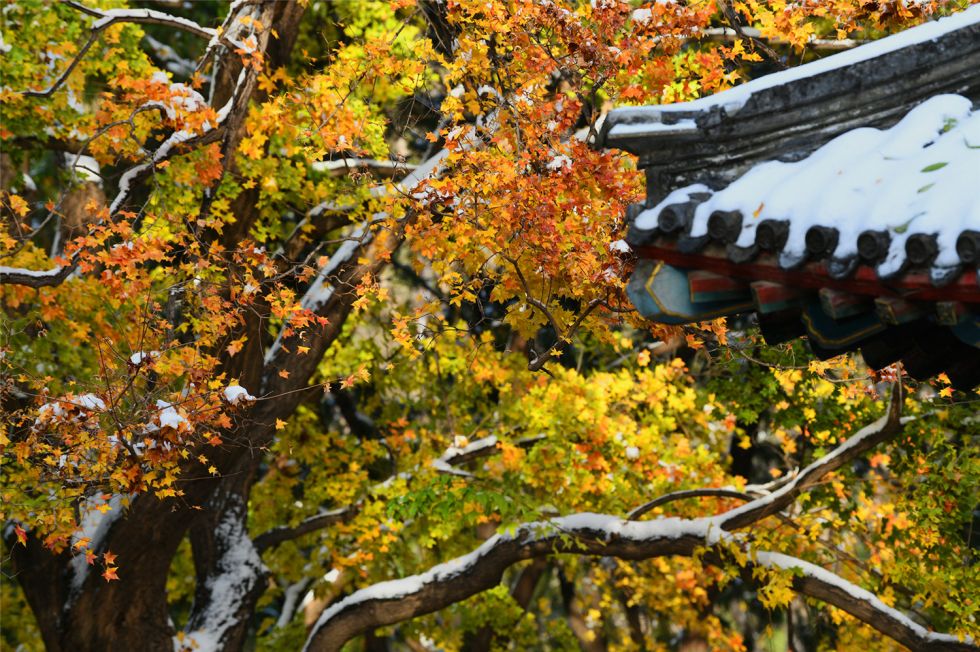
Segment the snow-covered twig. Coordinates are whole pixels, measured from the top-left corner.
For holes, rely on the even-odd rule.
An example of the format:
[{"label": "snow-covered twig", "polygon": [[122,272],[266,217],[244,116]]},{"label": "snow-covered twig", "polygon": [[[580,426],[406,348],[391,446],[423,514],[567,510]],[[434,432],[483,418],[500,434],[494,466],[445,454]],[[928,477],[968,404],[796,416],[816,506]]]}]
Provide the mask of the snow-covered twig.
[{"label": "snow-covered twig", "polygon": [[242,86],[248,70],[243,68],[237,81],[235,90],[222,108],[217,111],[217,125],[208,125],[204,132],[196,135],[192,132],[183,129],[174,132],[149,156],[149,160],[131,167],[120,177],[118,191],[109,208],[110,215],[115,214],[121,207],[132,191],[136,181],[150,172],[153,168],[177,153],[177,145],[197,142],[202,143],[207,142],[217,134],[219,129],[227,119],[238,98],[238,92]]},{"label": "snow-covered twig", "polygon": [[80,3],[69,0],[64,4],[81,12],[97,18],[90,28],[89,38],[78,51],[67,67],[47,89],[23,91],[23,95],[30,97],[47,97],[53,94],[65,81],[96,41],[100,33],[112,25],[119,23],[154,24],[166,26],[209,39],[215,38],[216,34],[215,30],[203,27],[191,20],[149,9],[117,9],[101,10],[88,7]]},{"label": "snow-covered twig", "polygon": [[794,501],[801,492],[812,486],[829,473],[839,468],[884,440],[891,438],[901,430],[902,422],[899,416],[902,402],[902,391],[900,383],[895,383],[893,387],[888,409],[885,415],[871,424],[862,428],[829,453],[808,465],[791,480],[773,492],[731,510],[719,516],[719,524],[724,530],[731,531],[758,521],[766,516],[777,513]]},{"label": "snow-covered twig", "polygon": [[346,522],[350,520],[359,513],[363,500],[337,509],[323,511],[302,521],[295,526],[279,526],[271,529],[258,536],[254,539],[254,547],[261,553],[282,543],[319,530],[334,524]]}]

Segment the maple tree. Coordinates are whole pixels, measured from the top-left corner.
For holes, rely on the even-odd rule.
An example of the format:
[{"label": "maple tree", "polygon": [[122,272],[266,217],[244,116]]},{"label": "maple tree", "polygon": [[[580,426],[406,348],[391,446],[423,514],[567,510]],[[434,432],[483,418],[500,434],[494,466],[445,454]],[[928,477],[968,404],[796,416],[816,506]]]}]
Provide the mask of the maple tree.
[{"label": "maple tree", "polygon": [[966,5],[962,2],[598,2],[475,1],[155,3],[18,1],[4,3],[0,66],[2,206],[0,370],[3,539],[3,646],[53,650],[294,649],[385,649],[668,649],[692,641],[738,651],[788,638],[794,647],[972,649],[980,632],[974,507],[980,482],[975,400],[939,378],[934,387],[870,373],[856,358],[812,361],[801,343],[766,347],[752,330],[716,322],[686,329],[652,326],[635,317],[623,290],[633,260],[621,244],[626,206],[643,195],[642,178],[630,157],[590,147],[600,117],[611,105],[665,103],[697,98],[810,56],[813,39],[872,39]]}]

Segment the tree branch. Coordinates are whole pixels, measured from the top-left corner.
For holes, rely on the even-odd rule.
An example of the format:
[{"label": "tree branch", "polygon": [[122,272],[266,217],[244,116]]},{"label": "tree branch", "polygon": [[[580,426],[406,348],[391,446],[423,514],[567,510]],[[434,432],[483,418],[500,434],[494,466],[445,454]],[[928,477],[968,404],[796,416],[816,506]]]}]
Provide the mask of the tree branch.
[{"label": "tree branch", "polygon": [[257,536],[254,540],[254,546],[260,554],[285,542],[316,531],[337,523],[344,523],[349,521],[360,512],[363,500],[337,509],[322,512],[306,519],[293,527],[279,526],[271,529]]},{"label": "tree branch", "polygon": [[148,9],[122,9],[100,10],[88,7],[72,0],[66,0],[63,4],[98,19],[91,25],[89,39],[81,47],[67,67],[46,90],[29,90],[21,92],[26,97],[47,97],[53,94],[66,80],[98,38],[99,34],[112,25],[118,23],[153,24],[166,26],[208,39],[215,38],[217,34],[215,30],[203,27],[191,20]]},{"label": "tree branch", "polygon": [[634,509],[627,514],[626,520],[638,520],[644,515],[659,506],[678,500],[697,497],[722,497],[739,499],[745,501],[751,501],[755,498],[749,494],[729,489],[715,488],[698,489],[679,491],[666,494],[648,502]]},{"label": "tree branch", "polygon": [[[439,610],[497,585],[508,567],[522,560],[563,553],[569,553],[637,560],[670,555],[692,556],[702,549],[717,531],[717,519],[693,519],[661,518],[648,522],[624,521],[615,516],[583,513],[520,526],[512,535],[496,535],[472,552],[411,577],[377,584],[358,591],[323,611],[311,632],[303,652],[330,652],[338,650],[353,637],[366,631]],[[843,610],[887,636],[915,650],[932,651],[977,650],[971,639],[963,642],[953,636],[931,633],[865,590],[826,570],[802,560],[775,553],[757,551],[755,565],[769,568],[798,569],[794,588],[802,594],[817,598]]]},{"label": "tree branch", "polygon": [[893,384],[889,406],[885,415],[873,423],[861,429],[828,454],[813,462],[797,474],[793,479],[770,494],[756,499],[721,515],[720,527],[728,531],[737,529],[758,521],[766,516],[779,512],[794,501],[801,492],[814,485],[822,478],[880,443],[898,434],[903,426],[899,415],[902,403],[902,393],[901,382]]},{"label": "tree branch", "polygon": [[49,270],[39,271],[8,267],[0,267],[0,285],[6,284],[21,285],[36,288],[59,285],[70,275],[75,268],[74,264],[64,266],[60,265]]},{"label": "tree branch", "polygon": [[[369,587],[355,593],[324,611],[310,635],[305,649],[314,652],[337,650],[349,639],[362,632],[440,609],[498,584],[505,568],[524,559],[564,552],[634,559],[671,555],[692,555],[699,547],[735,540],[726,532],[750,524],[782,510],[802,492],[827,475],[900,430],[901,387],[896,382],[886,414],[801,471],[796,477],[767,495],[711,518],[685,519],[662,517],[645,522],[595,514],[579,514],[523,525],[511,535],[496,535],[470,554],[435,567],[422,574]],[[926,630],[864,590],[807,562],[792,560],[804,573],[793,584],[802,594],[814,596],[844,610],[888,636],[916,650],[977,649],[972,643],[962,644],[953,637],[930,634]],[[670,494],[643,506],[639,510],[693,495],[720,495],[743,498],[743,493],[707,489]],[[783,568],[787,558],[772,553],[757,563]]]}]

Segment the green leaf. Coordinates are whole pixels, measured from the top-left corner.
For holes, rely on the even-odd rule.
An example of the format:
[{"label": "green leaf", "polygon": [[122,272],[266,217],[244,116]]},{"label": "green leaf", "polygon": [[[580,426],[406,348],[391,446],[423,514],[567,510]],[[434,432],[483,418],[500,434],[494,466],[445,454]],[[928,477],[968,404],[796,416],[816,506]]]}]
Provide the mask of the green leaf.
[{"label": "green leaf", "polygon": [[920,171],[925,172],[930,172],[938,170],[946,166],[949,162],[938,162],[925,167]]},{"label": "green leaf", "polygon": [[934,183],[930,183],[920,188],[919,188],[917,192],[921,194],[927,191],[935,185]]}]

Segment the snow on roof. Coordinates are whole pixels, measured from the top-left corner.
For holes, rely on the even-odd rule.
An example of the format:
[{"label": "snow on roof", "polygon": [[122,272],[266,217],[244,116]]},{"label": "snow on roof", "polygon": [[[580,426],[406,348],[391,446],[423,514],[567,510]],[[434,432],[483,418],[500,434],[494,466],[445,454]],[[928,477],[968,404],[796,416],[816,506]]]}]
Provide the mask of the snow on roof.
[{"label": "snow on roof", "polygon": [[[891,36],[865,44],[850,50],[758,78],[722,92],[692,101],[668,105],[659,105],[616,109],[608,115],[614,124],[607,135],[608,140],[634,137],[651,129],[650,125],[663,122],[664,115],[673,113],[694,114],[720,108],[731,114],[742,108],[755,93],[871,60],[917,44],[936,40],[949,33],[980,22],[980,5],[975,5],[953,15],[920,25]],[[668,132],[689,131],[694,126],[682,120],[685,124],[670,124]]]},{"label": "snow on roof", "polygon": [[[785,223],[788,228],[779,263],[788,268],[807,258],[807,235],[812,227],[828,227],[837,231],[837,241],[823,256],[838,260],[856,260],[863,256],[883,278],[894,277],[910,262],[930,267],[934,278],[943,278],[965,262],[957,251],[957,240],[966,232],[980,230],[980,113],[967,98],[955,95],[937,95],[920,104],[890,129],[859,128],[844,133],[798,162],[771,161],[759,164],[725,188],[715,192],[696,205],[687,235],[694,239],[709,235],[709,221],[719,212],[738,213],[737,230],[728,241],[742,248],[756,245],[757,227],[767,219]],[[688,201],[692,194],[708,191],[702,184],[673,191],[662,203],[639,214],[634,225],[640,230],[654,229],[665,208]],[[881,234],[879,252],[872,257],[859,248],[860,239],[868,232]],[[913,250],[917,242],[929,249],[926,260]]]}]

